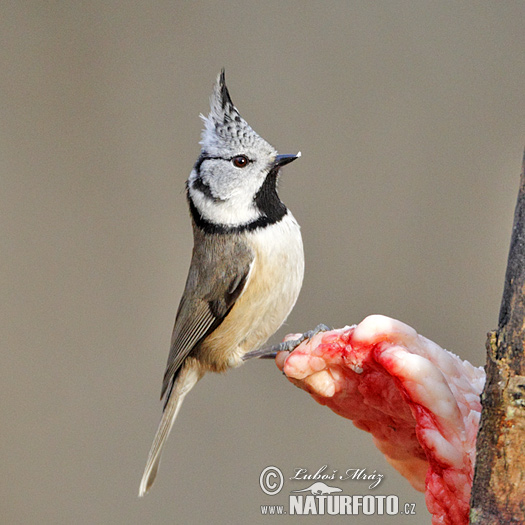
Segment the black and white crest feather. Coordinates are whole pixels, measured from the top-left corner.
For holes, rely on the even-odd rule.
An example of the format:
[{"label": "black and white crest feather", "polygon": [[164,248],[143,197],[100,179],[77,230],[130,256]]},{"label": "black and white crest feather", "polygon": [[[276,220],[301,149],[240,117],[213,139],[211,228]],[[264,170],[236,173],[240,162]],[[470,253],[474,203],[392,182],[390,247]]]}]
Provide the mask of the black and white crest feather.
[{"label": "black and white crest feather", "polygon": [[223,69],[217,78],[210,102],[210,112],[207,118],[202,115],[205,125],[202,135],[201,145],[206,153],[211,156],[217,155],[236,154],[240,148],[257,148],[269,155],[277,155],[275,149],[257,134],[242,117],[232,101],[227,87],[225,83],[225,74]]}]

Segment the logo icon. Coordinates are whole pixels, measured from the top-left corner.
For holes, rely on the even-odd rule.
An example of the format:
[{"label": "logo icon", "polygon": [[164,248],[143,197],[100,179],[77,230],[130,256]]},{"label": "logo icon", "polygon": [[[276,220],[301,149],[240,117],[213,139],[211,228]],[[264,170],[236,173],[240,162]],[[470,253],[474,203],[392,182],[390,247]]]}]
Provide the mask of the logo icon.
[{"label": "logo icon", "polygon": [[318,495],[327,495],[338,492],[342,492],[342,489],[337,487],[331,487],[322,482],[314,482],[311,486],[301,490],[292,491],[293,493],[308,492],[315,496]]}]

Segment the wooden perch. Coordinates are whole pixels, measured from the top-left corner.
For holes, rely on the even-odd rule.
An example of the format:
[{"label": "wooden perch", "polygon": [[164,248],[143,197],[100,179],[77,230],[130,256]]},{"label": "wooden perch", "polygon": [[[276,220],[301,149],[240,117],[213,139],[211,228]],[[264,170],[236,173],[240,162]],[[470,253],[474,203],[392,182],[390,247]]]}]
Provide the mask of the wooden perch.
[{"label": "wooden perch", "polygon": [[525,523],[525,155],[524,158],[515,215],[498,326],[497,330],[488,334],[487,346],[486,382],[482,397],[482,412],[476,447],[476,465],[472,490],[470,524]]}]

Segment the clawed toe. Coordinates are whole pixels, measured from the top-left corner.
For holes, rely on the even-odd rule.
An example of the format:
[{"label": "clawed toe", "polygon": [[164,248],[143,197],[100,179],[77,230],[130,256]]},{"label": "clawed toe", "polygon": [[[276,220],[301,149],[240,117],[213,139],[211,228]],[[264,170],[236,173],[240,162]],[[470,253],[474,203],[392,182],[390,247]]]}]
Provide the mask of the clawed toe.
[{"label": "clawed toe", "polygon": [[270,359],[274,359],[280,351],[284,351],[291,352],[303,342],[310,339],[319,333],[331,330],[331,328],[326,325],[321,323],[312,330],[306,332],[297,339],[285,341],[279,344],[264,348],[259,349],[249,352],[242,357],[244,361],[254,358]]},{"label": "clawed toe", "polygon": [[318,325],[312,330],[305,332],[302,337],[301,342],[305,340],[309,340],[319,333],[329,331],[331,330],[331,328],[325,324],[322,323]]}]

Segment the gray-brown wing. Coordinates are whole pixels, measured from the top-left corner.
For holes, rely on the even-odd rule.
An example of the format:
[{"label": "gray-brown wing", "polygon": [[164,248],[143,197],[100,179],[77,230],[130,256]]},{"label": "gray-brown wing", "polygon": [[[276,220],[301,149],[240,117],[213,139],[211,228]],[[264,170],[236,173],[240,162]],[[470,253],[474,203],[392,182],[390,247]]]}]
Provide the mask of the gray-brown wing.
[{"label": "gray-brown wing", "polygon": [[238,239],[228,234],[205,239],[199,231],[195,231],[195,246],[184,293],[176,317],[168,360],[162,387],[161,400],[167,394],[165,402],[169,399],[172,387],[178,371],[186,358],[197,345],[220,325],[233,306],[245,287],[254,258],[253,251]]}]

